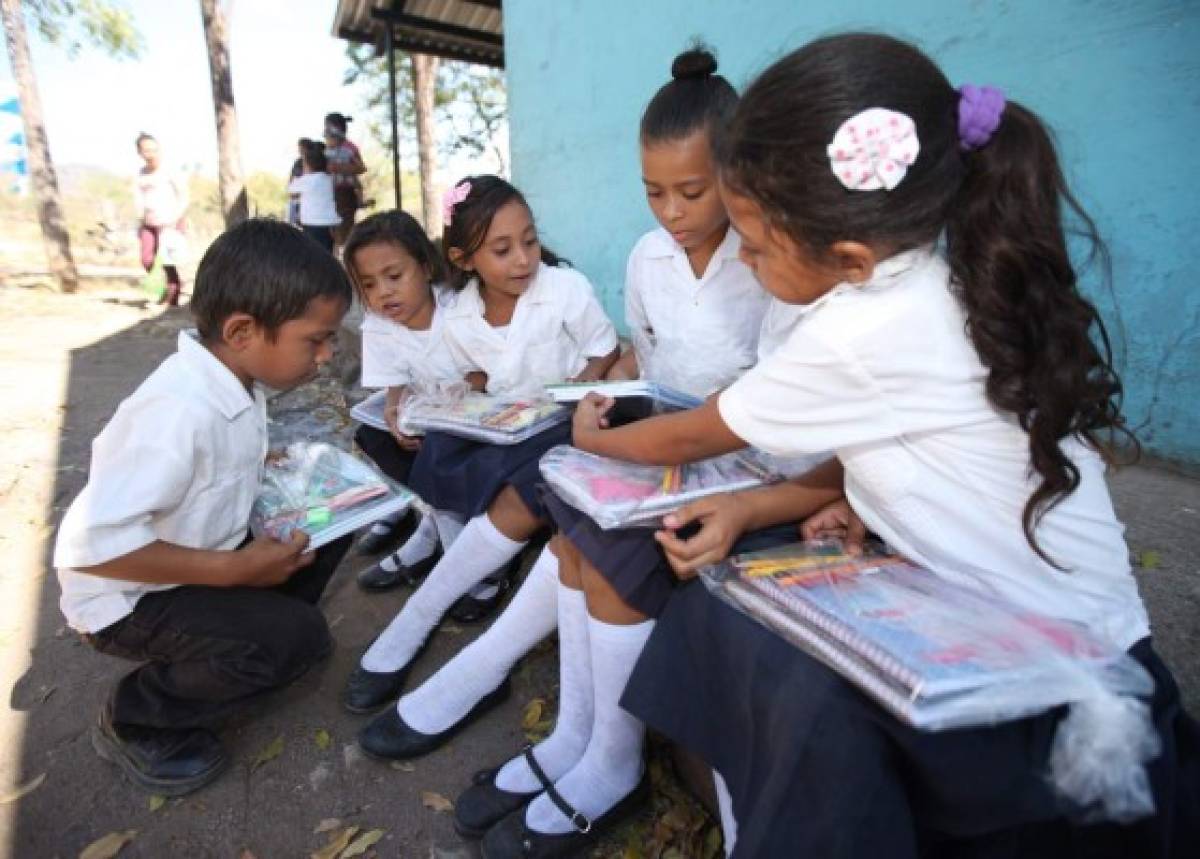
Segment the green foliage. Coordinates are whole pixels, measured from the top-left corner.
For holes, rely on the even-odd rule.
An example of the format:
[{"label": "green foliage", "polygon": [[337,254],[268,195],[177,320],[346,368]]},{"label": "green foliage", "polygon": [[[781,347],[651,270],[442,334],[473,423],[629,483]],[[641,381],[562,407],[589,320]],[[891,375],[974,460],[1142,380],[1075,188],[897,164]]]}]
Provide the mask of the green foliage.
[{"label": "green foliage", "polygon": [[[451,133],[439,135],[439,147],[445,156],[464,151],[477,155],[491,148],[504,165],[499,139],[508,113],[504,75],[498,70],[464,62],[441,60],[438,65],[434,101],[435,119],[451,129]],[[372,139],[386,151],[390,151],[389,95],[386,56],[377,54],[371,46],[350,43],[346,50],[348,66],[344,76],[345,85],[361,83],[366,94],[363,102],[366,112],[364,124]],[[397,104],[402,148],[415,149],[415,97],[412,86],[410,54],[396,50]]]},{"label": "green foliage", "polygon": [[251,215],[282,218],[285,212],[288,200],[287,183],[284,177],[263,171],[252,173],[246,180]]},{"label": "green foliage", "polygon": [[98,48],[117,59],[137,59],[145,47],[143,38],[137,29],[131,11],[117,0],[25,0],[24,5],[32,21],[45,41],[65,48],[68,54],[74,58],[86,44]]}]

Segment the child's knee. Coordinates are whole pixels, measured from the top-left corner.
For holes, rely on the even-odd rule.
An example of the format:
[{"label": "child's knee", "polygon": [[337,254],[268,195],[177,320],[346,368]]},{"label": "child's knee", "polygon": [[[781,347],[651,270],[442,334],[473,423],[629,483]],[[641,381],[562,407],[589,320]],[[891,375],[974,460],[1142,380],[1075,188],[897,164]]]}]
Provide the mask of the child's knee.
[{"label": "child's knee", "polygon": [[289,601],[292,605],[264,629],[252,646],[251,651],[240,663],[239,668],[247,680],[265,689],[284,685],[297,678],[313,665],[328,656],[332,648],[332,640],[325,618],[319,609],[300,601]]}]

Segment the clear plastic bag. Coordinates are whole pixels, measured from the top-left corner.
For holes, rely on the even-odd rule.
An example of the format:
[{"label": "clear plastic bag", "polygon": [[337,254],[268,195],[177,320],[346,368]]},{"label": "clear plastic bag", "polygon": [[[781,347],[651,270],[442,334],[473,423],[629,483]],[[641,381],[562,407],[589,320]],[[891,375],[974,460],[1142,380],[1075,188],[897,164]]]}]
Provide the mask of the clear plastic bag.
[{"label": "clear plastic bag", "polygon": [[1094,819],[1129,821],[1154,811],[1144,764],[1158,753],[1159,744],[1146,701],[1153,692],[1153,681],[1137,660],[1075,623],[1034,613],[988,593],[985,580],[974,588],[951,582],[883,551],[850,558],[834,540],[787,546],[735,556],[701,573],[711,592],[831,667],[906,723],[923,730],[988,725],[1069,705],[1068,715],[1059,723],[1049,762],[1049,778],[1058,791]]},{"label": "clear plastic bag", "polygon": [[286,541],[296,529],[301,529],[310,535],[309,548],[317,548],[359,528],[407,508],[416,500],[412,492],[377,472],[374,468],[346,452],[329,444],[299,442],[288,446],[283,456],[267,463],[259,494],[251,511],[250,527],[255,536],[267,535]]},{"label": "clear plastic bag", "polygon": [[387,391],[380,389],[350,409],[351,418],[364,425],[386,432],[390,429],[387,423],[385,414]]},{"label": "clear plastic bag", "polygon": [[685,410],[700,406],[704,401],[700,398],[655,382],[640,379],[634,380],[586,382],[570,382],[546,385],[545,392],[555,402],[576,403],[590,393],[595,393],[616,399],[623,398],[643,398],[651,400],[660,405],[663,410]]},{"label": "clear plastic bag", "polygon": [[421,435],[428,431],[440,431],[468,439],[500,445],[518,444],[553,426],[569,419],[571,411],[541,395],[525,396],[516,392],[499,395],[469,392],[464,383],[461,390],[441,389],[434,391],[415,391],[400,403],[397,423],[401,431],[408,435]]},{"label": "clear plastic bag", "polygon": [[779,479],[779,475],[762,466],[753,451],[732,453],[685,465],[668,467],[639,465],[603,457],[561,444],[547,452],[539,462],[540,473],[560,498],[588,515],[603,529],[639,526],[657,527],[663,516],[693,501],[710,495],[755,487]]}]

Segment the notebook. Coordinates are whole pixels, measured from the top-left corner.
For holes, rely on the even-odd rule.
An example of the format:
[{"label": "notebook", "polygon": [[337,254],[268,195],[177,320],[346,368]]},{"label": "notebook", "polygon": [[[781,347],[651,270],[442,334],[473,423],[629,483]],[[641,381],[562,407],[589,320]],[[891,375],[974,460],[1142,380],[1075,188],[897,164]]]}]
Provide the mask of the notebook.
[{"label": "notebook", "polygon": [[753,451],[732,453],[694,463],[670,467],[637,465],[592,454],[570,446],[562,445],[553,448],[544,455],[539,464],[540,472],[555,493],[570,505],[589,515],[601,528],[656,527],[663,516],[693,501],[710,495],[754,487],[778,479],[778,474],[763,466]]},{"label": "notebook", "polygon": [[616,399],[634,397],[650,399],[674,409],[688,409],[697,407],[703,403],[702,399],[648,380],[619,380],[613,381],[574,382],[551,384],[545,386],[545,393],[556,402],[573,403],[583,399],[587,394],[595,392],[603,396]]},{"label": "notebook", "polygon": [[266,464],[259,494],[252,508],[250,526],[255,537],[265,534],[286,541],[295,530],[301,529],[310,535],[309,549],[317,548],[389,515],[406,509],[416,499],[413,493],[382,475],[368,464],[348,453],[329,444],[300,442],[289,445],[284,456]]},{"label": "notebook", "polygon": [[928,729],[987,722],[1040,711],[1064,702],[1063,691],[1077,675],[1063,673],[1080,670],[1099,673],[1125,655],[1075,623],[1032,613],[984,592],[955,583],[880,550],[852,558],[835,542],[790,545],[736,556],[702,573],[707,583],[718,595],[797,646],[827,663],[906,723]]}]

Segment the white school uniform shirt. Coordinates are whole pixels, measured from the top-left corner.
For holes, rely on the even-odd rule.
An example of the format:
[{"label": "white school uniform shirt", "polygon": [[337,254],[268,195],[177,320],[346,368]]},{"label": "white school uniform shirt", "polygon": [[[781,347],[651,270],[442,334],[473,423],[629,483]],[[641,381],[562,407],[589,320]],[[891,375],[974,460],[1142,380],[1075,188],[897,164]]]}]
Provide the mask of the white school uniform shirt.
[{"label": "white school uniform shirt", "polygon": [[1105,484],[1103,461],[1093,449],[1072,438],[1062,445],[1080,472],[1080,486],[1044,515],[1035,532],[1041,548],[1069,572],[1058,571],[1042,560],[1027,543],[1021,527],[1022,510],[1038,482],[1031,474],[1028,438],[1012,415],[998,411],[985,397],[986,372],[965,331],[966,315],[952,291],[947,264],[927,248],[884,260],[869,283],[859,287],[840,285],[806,313],[784,344],[720,396],[718,409],[729,428],[746,442],[783,456],[833,449],[844,465],[847,497],[866,524],[900,553],[947,578],[990,590],[1027,609],[1079,622],[1125,650],[1149,633],[1148,618],[1131,573],[1126,545]]},{"label": "white school uniform shirt", "polygon": [[770,297],[739,257],[740,237],[730,227],[701,277],[696,278],[684,250],[665,229],[659,228],[644,235],[635,246],[627,262],[625,293],[626,318],[641,377],[702,397],[729,384],[756,363],[760,328]]},{"label": "white school uniform shirt", "polygon": [[609,354],[617,345],[617,332],[597,300],[591,284],[584,275],[573,269],[540,264],[533,282],[518,300],[507,330],[502,332],[487,323],[483,315],[484,307],[477,279],[471,280],[446,312],[446,337],[461,373],[482,370],[488,375],[487,392],[492,393],[529,390],[548,383],[560,382],[581,372],[589,359]]},{"label": "white school uniform shirt", "polygon": [[256,387],[253,395],[190,331],[179,334],[178,351],[166,359],[121,406],[93,442],[89,482],[70,506],[58,531],[53,562],[62,588],[60,607],[72,628],[82,632],[97,632],[128,615],[144,594],[175,587],[118,580],[88,574],[78,570],[117,558],[158,540],[195,549],[234,550],[246,537],[251,506],[258,492],[267,449],[266,407],[263,392]]},{"label": "white school uniform shirt", "polygon": [[362,386],[370,388],[430,385],[463,379],[445,336],[446,305],[454,300],[453,292],[443,287],[433,286],[434,310],[430,328],[424,331],[416,331],[367,311],[362,326]]},{"label": "white school uniform shirt", "polygon": [[289,194],[299,194],[299,219],[302,226],[333,226],[341,223],[341,219],[336,210],[334,199],[334,189],[333,180],[329,173],[306,173],[292,179],[287,188]]}]

